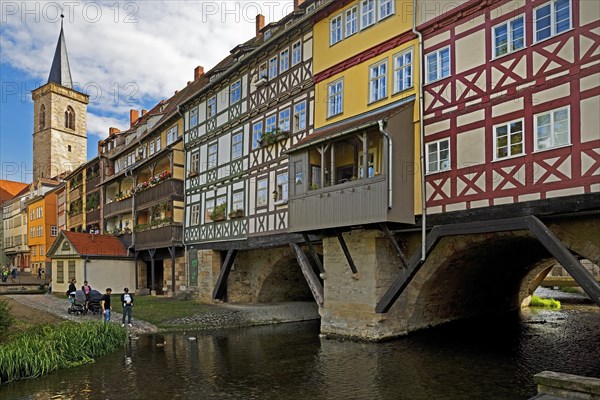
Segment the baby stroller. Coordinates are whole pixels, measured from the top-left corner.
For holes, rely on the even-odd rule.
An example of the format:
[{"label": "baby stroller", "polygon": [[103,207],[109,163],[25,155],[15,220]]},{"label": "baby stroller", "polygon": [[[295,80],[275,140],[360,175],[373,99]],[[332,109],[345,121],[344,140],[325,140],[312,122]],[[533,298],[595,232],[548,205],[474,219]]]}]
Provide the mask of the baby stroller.
[{"label": "baby stroller", "polygon": [[101,303],[102,295],[99,291],[95,290],[91,290],[90,294],[89,295],[88,310],[94,314],[95,315],[99,314],[101,311]]},{"label": "baby stroller", "polygon": [[78,290],[69,294],[69,300],[70,306],[68,310],[68,314],[74,314],[81,315],[87,313],[86,302],[86,298],[85,294],[82,290]]}]

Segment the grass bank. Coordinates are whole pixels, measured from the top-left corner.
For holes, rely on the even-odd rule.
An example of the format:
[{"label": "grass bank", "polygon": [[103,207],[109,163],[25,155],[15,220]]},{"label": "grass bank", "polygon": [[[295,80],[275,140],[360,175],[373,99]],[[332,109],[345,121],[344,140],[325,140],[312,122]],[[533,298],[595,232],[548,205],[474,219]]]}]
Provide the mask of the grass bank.
[{"label": "grass bank", "polygon": [[90,363],[97,357],[113,352],[125,343],[127,336],[126,331],[114,324],[106,324],[99,322],[93,322],[78,324],[70,322],[66,322],[56,325],[43,324],[29,329],[18,337],[0,345],[0,384],[21,379],[33,378],[47,374],[55,370]]},{"label": "grass bank", "polygon": [[530,304],[531,307],[541,307],[545,308],[556,309],[557,310],[561,308],[561,303],[558,301],[554,299],[544,299],[537,296],[532,296]]}]

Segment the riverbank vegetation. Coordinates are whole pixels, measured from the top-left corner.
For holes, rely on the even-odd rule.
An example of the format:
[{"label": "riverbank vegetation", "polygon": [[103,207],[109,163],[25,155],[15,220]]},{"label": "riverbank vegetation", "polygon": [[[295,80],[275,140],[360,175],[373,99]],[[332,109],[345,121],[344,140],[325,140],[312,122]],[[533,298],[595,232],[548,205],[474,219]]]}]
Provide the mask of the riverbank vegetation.
[{"label": "riverbank vegetation", "polygon": [[58,369],[71,367],[94,362],[94,358],[107,354],[116,350],[125,343],[127,336],[126,331],[115,324],[105,324],[101,322],[92,322],[77,324],[70,322],[64,322],[57,325],[42,324],[27,330],[17,337],[0,345],[0,384],[21,379],[33,378],[47,374]]},{"label": "riverbank vegetation", "polygon": [[561,304],[560,302],[556,300],[551,298],[547,299],[544,299],[537,296],[532,296],[530,304],[530,307],[541,307],[545,308],[556,309],[557,310],[561,308]]}]

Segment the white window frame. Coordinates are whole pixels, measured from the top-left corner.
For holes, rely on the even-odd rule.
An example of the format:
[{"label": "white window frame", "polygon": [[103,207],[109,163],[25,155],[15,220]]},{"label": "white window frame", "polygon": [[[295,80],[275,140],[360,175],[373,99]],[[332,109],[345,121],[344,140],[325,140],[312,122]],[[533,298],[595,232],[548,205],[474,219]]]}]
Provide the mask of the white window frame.
[{"label": "white window frame", "polygon": [[276,78],[278,75],[278,58],[279,57],[275,56],[269,60],[268,67],[268,79],[270,80]]},{"label": "white window frame", "polygon": [[207,104],[207,118],[212,118],[216,116],[217,112],[217,100],[216,95],[209,98],[208,97]]},{"label": "white window frame", "polygon": [[388,72],[387,59],[384,60],[370,66],[369,69],[369,103],[373,103],[381,100],[387,98],[387,86],[388,88],[387,78]]},{"label": "white window frame", "polygon": [[[520,156],[525,155],[525,127],[524,118],[511,121],[493,126],[493,142],[494,160],[503,160]],[[506,146],[499,146],[498,142],[499,140],[499,129],[506,128],[506,138]],[[521,152],[512,154],[512,147],[518,144],[521,144]],[[504,156],[499,156],[498,152],[500,148],[506,148],[508,153]],[[514,138],[519,132],[521,136],[521,142],[513,142]],[[520,123],[521,125],[521,131],[513,130],[513,125]]]},{"label": "white window frame", "polygon": [[[555,109],[535,114],[534,117],[534,144],[536,152],[544,151],[571,145],[571,122],[570,107],[566,106]],[[567,127],[566,131],[567,135],[567,143],[560,143],[556,144],[556,113],[566,110],[567,114]],[[542,148],[539,145],[539,131],[540,127],[539,122],[539,118],[548,114],[550,115],[550,131],[549,138],[551,142],[550,146]]]},{"label": "white window frame", "polygon": [[265,132],[270,132],[274,131],[277,127],[277,115],[275,114],[272,115],[267,117],[265,121]]},{"label": "white window frame", "polygon": [[257,207],[261,207],[269,205],[268,204],[268,180],[269,179],[265,178],[257,181],[256,198],[256,203]]},{"label": "white window frame", "polygon": [[199,162],[200,159],[199,154],[200,156],[199,151],[196,150],[191,153],[190,160],[190,172],[195,173],[200,171]]},{"label": "white window frame", "polygon": [[338,14],[330,19],[330,47],[342,41],[344,36],[343,35],[343,19],[342,14]]},{"label": "white window frame", "polygon": [[[520,15],[516,17],[497,25],[492,28],[492,39],[493,57],[497,58],[511,53],[525,48],[526,36],[525,15]],[[498,47],[496,43],[497,36],[496,29],[504,26],[506,30],[507,39],[506,48],[506,52],[500,54],[498,51]],[[522,20],[522,27],[523,35],[521,38],[523,44],[519,47],[515,47],[515,41],[513,25],[517,20]]]},{"label": "white window frame", "polygon": [[244,198],[244,192],[242,191],[232,192],[232,206],[231,210],[233,211],[238,210],[243,210],[245,209]]},{"label": "white window frame", "polygon": [[263,63],[259,65],[258,74],[258,79],[268,78],[268,67],[266,62]]},{"label": "white window frame", "polygon": [[218,142],[210,143],[207,147],[207,170],[213,169],[217,167],[218,165]]},{"label": "white window frame", "polygon": [[[450,138],[446,138],[432,142],[426,143],[426,174],[431,174],[448,171],[451,169]],[[436,166],[435,170],[430,169],[430,153],[431,155],[430,146],[436,146],[435,152],[437,155]],[[447,159],[441,159],[440,154],[441,153],[440,146],[443,142],[447,142],[447,149],[448,155]]]},{"label": "white window frame", "polygon": [[231,159],[234,160],[241,158],[242,158],[243,154],[243,132],[238,132],[231,135]]},{"label": "white window frame", "polygon": [[259,121],[259,122],[254,123],[252,129],[252,148],[253,150],[261,147],[260,142],[260,141],[262,137],[263,129],[263,125],[264,127],[263,121]]},{"label": "white window frame", "polygon": [[345,11],[344,16],[345,14],[345,21],[344,25],[345,29],[345,39],[357,33],[359,29],[359,17],[358,8],[359,7],[355,6]]},{"label": "white window frame", "polygon": [[[362,0],[360,4],[360,29],[362,30],[367,28],[375,24],[377,20],[377,7],[376,0]],[[372,8],[369,11],[369,6]],[[367,8],[364,7],[367,6]]]},{"label": "white window frame", "polygon": [[[414,49],[411,47],[393,56],[394,68],[393,74],[394,94],[410,89],[414,86]],[[408,83],[406,83],[406,78],[410,79]]]},{"label": "white window frame", "polygon": [[210,214],[211,214],[215,206],[215,199],[213,198],[209,199],[206,199],[205,202],[205,221],[212,221],[211,217],[210,219]]},{"label": "white window frame", "polygon": [[[395,0],[378,0],[378,21],[380,21],[391,16],[395,14]],[[385,14],[384,12],[385,9]]]},{"label": "white window frame", "polygon": [[200,205],[198,204],[192,204],[190,210],[190,225],[191,227],[199,225],[200,221]]},{"label": "white window frame", "polygon": [[[445,46],[445,47],[427,54],[425,57],[426,66],[426,83],[431,83],[448,77],[452,74],[451,57],[450,46]],[[442,53],[447,51],[448,57],[448,71],[446,75],[444,75],[444,71],[442,68],[442,63],[440,62]],[[434,78],[430,78],[430,67],[429,58],[435,56],[435,63],[436,73]]]},{"label": "white window frame", "polygon": [[[533,21],[533,28],[534,38],[533,42],[536,43],[546,40],[563,33],[568,31],[573,28],[573,9],[571,0],[567,0],[569,4],[568,6],[569,18],[569,27],[559,32],[557,30],[557,22],[561,21],[556,21],[557,15],[555,7],[557,3],[566,0],[552,0],[539,6],[534,9],[532,17]],[[549,36],[538,39],[538,23],[537,12],[543,8],[550,6],[550,32]]]},{"label": "white window frame", "polygon": [[289,195],[289,185],[288,178],[289,180],[288,172],[277,173],[276,180],[276,184],[277,198],[274,204],[282,204],[287,203]]},{"label": "white window frame", "polygon": [[241,101],[241,80],[239,80],[231,84],[230,89],[230,104],[235,104]]},{"label": "white window frame", "polygon": [[279,70],[280,74],[286,71],[290,68],[290,64],[289,49],[284,49],[284,50],[280,52],[279,61],[280,65],[279,66]]},{"label": "white window frame", "polygon": [[154,141],[150,141],[149,146],[149,154],[152,155],[155,153],[155,145]]},{"label": "white window frame", "polygon": [[[192,128],[198,125],[198,108],[196,107],[190,111],[189,118],[189,128]],[[195,122],[194,120],[195,118]]]},{"label": "white window frame", "polygon": [[161,138],[160,136],[156,138],[156,152],[159,152],[161,149]]},{"label": "white window frame", "polygon": [[302,42],[303,41],[299,40],[292,45],[292,66],[294,66],[302,62]]},{"label": "white window frame", "polygon": [[290,127],[291,113],[290,108],[286,108],[286,109],[280,111],[279,114],[279,127],[281,130],[286,132],[290,132]]},{"label": "white window frame", "polygon": [[51,231],[50,236],[55,237],[58,235],[58,227],[54,225],[51,226]]},{"label": "white window frame", "polygon": [[327,113],[328,117],[331,117],[343,114],[343,104],[344,82],[342,78],[328,84],[327,93]]},{"label": "white window frame", "polygon": [[301,102],[294,105],[294,132],[300,131],[306,129],[307,124],[306,123],[306,100]]},{"label": "white window frame", "polygon": [[175,125],[168,130],[166,135],[167,137],[167,146],[175,142],[178,138],[178,125]]}]

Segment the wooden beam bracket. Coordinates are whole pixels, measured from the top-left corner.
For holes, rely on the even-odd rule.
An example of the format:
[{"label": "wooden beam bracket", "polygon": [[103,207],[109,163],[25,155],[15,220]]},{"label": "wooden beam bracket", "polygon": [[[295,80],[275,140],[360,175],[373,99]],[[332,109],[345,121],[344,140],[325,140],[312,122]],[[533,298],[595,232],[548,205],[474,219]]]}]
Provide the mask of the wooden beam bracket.
[{"label": "wooden beam bracket", "polygon": [[310,254],[318,268],[320,272],[321,273],[325,273],[324,268],[321,261],[316,252],[312,243],[309,238],[308,234],[304,233],[303,232],[302,236],[309,249]]},{"label": "wooden beam bracket", "polygon": [[381,223],[380,226],[382,230],[387,237],[396,253],[398,255],[403,266],[405,268],[408,266],[409,262],[401,248],[393,235],[385,223]]},{"label": "wooden beam bracket", "polygon": [[346,243],[341,232],[337,232],[336,234],[341,247],[344,253],[350,267],[354,275],[358,272],[350,253]]},{"label": "wooden beam bracket", "polygon": [[238,251],[233,249],[228,251],[226,257],[224,261],[214,290],[212,295],[213,299],[222,299],[225,293],[226,283]]},{"label": "wooden beam bracket", "polygon": [[318,305],[322,307],[324,303],[324,292],[323,287],[319,279],[316,275],[306,255],[300,246],[296,243],[290,243],[290,246],[294,252],[299,265],[309,287]]}]

